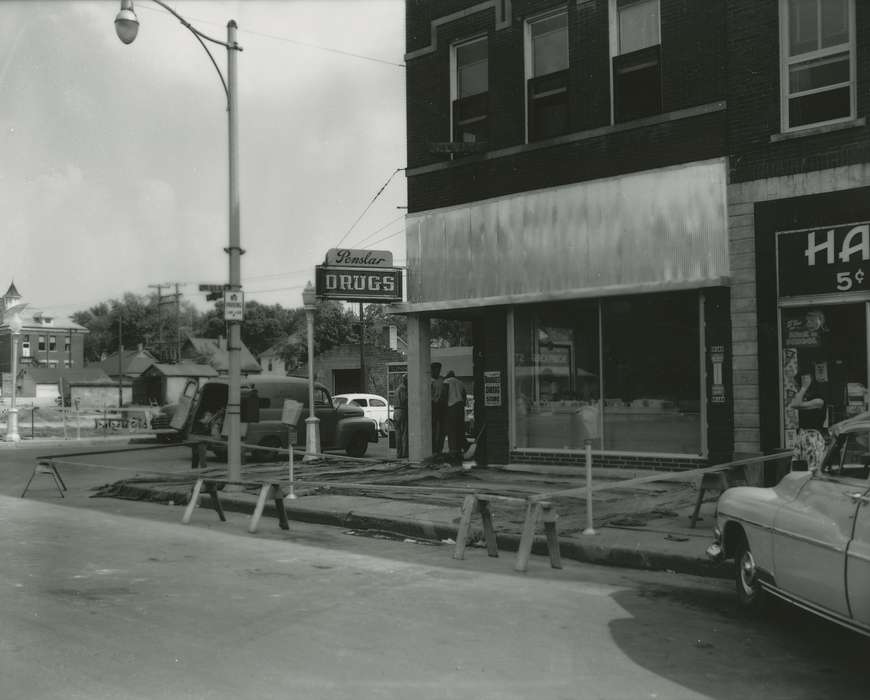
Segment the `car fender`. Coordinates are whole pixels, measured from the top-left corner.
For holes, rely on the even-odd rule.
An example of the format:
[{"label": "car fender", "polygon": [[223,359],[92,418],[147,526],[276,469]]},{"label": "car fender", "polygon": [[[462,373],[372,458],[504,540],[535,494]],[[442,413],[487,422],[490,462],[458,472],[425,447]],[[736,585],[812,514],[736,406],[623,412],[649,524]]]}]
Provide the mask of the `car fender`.
[{"label": "car fender", "polygon": [[720,497],[717,507],[717,524],[721,533],[721,544],[726,558],[734,557],[740,537],[745,536],[759,568],[772,574],[773,560],[773,522],[780,499],[775,489],[746,486],[728,488]]},{"label": "car fender", "polygon": [[378,443],[378,434],[377,423],[373,419],[362,416],[358,417],[344,417],[339,420],[336,431],[336,445],[338,449],[346,449],[353,435],[361,431],[366,431],[369,443]]}]

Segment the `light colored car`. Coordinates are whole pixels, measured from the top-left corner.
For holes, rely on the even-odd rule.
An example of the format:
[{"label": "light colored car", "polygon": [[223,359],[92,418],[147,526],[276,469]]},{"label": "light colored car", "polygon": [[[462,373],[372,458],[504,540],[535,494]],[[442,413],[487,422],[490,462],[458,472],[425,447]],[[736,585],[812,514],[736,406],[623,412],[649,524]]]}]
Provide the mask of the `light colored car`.
[{"label": "light colored car", "polygon": [[361,407],[365,416],[376,421],[379,432],[383,435],[388,435],[392,427],[393,413],[393,408],[383,396],[364,393],[346,393],[333,395],[333,403],[336,408],[343,405],[355,405]]},{"label": "light colored car", "polygon": [[717,503],[716,540],[706,551],[712,559],[734,559],[737,594],[740,604],[746,608],[757,608],[765,594],[773,594],[809,611],[870,637],[870,443],[870,419],[844,421],[832,428],[833,441],[819,469],[814,471],[791,471],[773,488],[735,487],[724,491]]}]

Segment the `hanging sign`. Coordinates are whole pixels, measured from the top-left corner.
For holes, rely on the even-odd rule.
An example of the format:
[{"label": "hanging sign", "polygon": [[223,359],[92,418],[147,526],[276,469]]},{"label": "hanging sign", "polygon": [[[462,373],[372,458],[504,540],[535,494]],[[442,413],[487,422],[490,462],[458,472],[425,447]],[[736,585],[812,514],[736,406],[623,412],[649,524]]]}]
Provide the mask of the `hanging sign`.
[{"label": "hanging sign", "polygon": [[367,268],[374,267],[389,268],[393,267],[393,257],[392,252],[383,250],[345,249],[334,249],[329,250],[326,255],[325,266],[340,266],[363,267]]},{"label": "hanging sign", "polygon": [[777,261],[779,297],[840,293],[870,293],[870,280],[865,279],[870,272],[870,223],[860,223],[840,226],[790,232],[777,233]]},{"label": "hanging sign", "polygon": [[366,268],[335,266],[316,266],[316,293],[319,298],[338,300],[364,302],[399,302],[403,300],[402,268]]}]

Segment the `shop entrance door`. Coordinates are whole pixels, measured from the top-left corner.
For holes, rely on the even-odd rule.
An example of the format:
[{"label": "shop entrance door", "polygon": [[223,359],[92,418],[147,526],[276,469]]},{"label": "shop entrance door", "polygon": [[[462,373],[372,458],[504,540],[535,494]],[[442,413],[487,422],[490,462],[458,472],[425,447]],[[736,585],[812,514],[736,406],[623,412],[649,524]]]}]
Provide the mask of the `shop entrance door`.
[{"label": "shop entrance door", "polygon": [[867,323],[868,303],[854,303],[787,307],[781,309],[781,382],[783,445],[789,449],[794,446],[801,419],[798,409],[789,407],[801,386],[801,377],[809,375],[811,382],[811,395],[824,400],[823,428],[827,428],[835,423],[867,410],[868,365]]}]

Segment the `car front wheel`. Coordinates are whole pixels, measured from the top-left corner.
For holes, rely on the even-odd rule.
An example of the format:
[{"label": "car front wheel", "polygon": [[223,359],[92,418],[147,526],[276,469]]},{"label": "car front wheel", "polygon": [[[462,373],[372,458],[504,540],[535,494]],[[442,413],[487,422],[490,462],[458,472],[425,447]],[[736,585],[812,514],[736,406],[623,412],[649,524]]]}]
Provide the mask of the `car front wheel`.
[{"label": "car front wheel", "polygon": [[352,457],[361,457],[366,453],[368,446],[368,438],[365,432],[360,431],[352,435],[346,449],[347,454]]},{"label": "car front wheel", "polygon": [[735,579],[738,602],[741,608],[748,611],[754,611],[759,609],[761,605],[763,594],[758,578],[757,565],[745,536],[741,534],[741,539],[735,550]]}]

